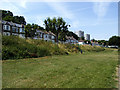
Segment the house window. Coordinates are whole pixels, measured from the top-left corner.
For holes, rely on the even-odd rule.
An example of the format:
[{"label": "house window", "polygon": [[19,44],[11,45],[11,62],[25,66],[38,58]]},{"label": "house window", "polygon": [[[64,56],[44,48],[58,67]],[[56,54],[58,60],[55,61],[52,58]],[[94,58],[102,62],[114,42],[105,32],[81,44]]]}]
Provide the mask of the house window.
[{"label": "house window", "polygon": [[25,32],[24,28],[22,28],[22,32]]},{"label": "house window", "polygon": [[10,26],[8,25],[4,25],[3,28],[5,30],[9,30],[10,32]]},{"label": "house window", "polygon": [[42,36],[44,35],[41,33],[41,38],[44,38]]},{"label": "house window", "polygon": [[12,32],[15,32],[15,27],[12,27]]},{"label": "house window", "polygon": [[54,35],[53,37],[52,35],[52,39],[55,39]]},{"label": "house window", "polygon": [[3,36],[4,35],[10,36],[10,33],[8,32],[3,32]]},{"label": "house window", "polygon": [[16,32],[18,32],[18,28],[16,26]]},{"label": "house window", "polygon": [[3,29],[5,30],[6,29],[5,26],[7,25],[3,25]]},{"label": "house window", "polygon": [[22,28],[18,29],[21,31],[19,32],[22,32]]},{"label": "house window", "polygon": [[10,30],[10,26],[8,24],[6,27],[6,30]]},{"label": "house window", "polygon": [[24,28],[20,28],[20,32],[24,32],[23,33],[25,32]]}]

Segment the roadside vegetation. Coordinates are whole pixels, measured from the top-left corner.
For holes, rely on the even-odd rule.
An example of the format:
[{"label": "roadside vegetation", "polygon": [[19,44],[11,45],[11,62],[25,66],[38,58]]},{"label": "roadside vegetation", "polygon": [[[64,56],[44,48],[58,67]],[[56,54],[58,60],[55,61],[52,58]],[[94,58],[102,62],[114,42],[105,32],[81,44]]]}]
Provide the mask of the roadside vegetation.
[{"label": "roadside vegetation", "polygon": [[3,36],[2,41],[2,58],[3,60],[10,59],[15,59],[26,58],[30,58],[34,57],[34,58],[46,56],[57,55],[62,55],[66,54],[75,53],[79,52],[78,46],[67,44],[55,44],[54,42],[54,44],[51,42],[47,42],[43,40],[26,39],[20,38],[16,36]]},{"label": "roadside vegetation", "polygon": [[2,58],[3,60],[12,59],[30,58],[34,58],[46,56],[57,55],[66,55],[74,53],[78,53],[81,49],[84,51],[103,51],[104,49],[104,48],[96,46],[95,47],[91,46],[83,46],[68,44],[58,44],[50,42],[47,42],[43,40],[26,39],[20,38],[17,36],[3,36],[2,39]]}]

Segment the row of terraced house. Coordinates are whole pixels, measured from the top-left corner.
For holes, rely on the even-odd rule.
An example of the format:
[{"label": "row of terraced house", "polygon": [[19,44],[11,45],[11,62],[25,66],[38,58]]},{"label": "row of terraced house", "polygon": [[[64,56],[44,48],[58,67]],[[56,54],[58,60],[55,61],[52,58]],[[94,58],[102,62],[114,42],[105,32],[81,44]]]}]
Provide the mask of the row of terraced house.
[{"label": "row of terraced house", "polygon": [[[12,22],[4,21],[0,21],[1,24],[2,22],[2,35],[7,35],[8,36],[13,35],[18,36],[24,38],[25,38],[25,25],[21,24],[14,23]],[[53,33],[49,31],[49,32],[38,30],[36,30],[35,35],[33,38],[34,39],[38,39],[48,41],[56,42],[56,35]],[[65,43],[69,43],[74,44],[78,43],[78,42],[75,38],[66,36],[67,39]]]}]

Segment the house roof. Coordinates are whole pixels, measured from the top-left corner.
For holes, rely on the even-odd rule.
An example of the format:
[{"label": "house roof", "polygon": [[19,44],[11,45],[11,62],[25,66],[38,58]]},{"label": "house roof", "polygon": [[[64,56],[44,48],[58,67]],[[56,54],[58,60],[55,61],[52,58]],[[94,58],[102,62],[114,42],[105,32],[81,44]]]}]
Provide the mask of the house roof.
[{"label": "house roof", "polygon": [[49,32],[45,31],[37,30],[35,31],[39,32],[51,35],[56,36],[55,34],[50,31]]},{"label": "house roof", "polygon": [[75,40],[77,40],[72,36],[73,37],[68,36],[66,36],[66,39]]},{"label": "house roof", "polygon": [[50,31],[47,33],[50,34],[54,36],[57,36],[55,34]]},{"label": "house roof", "polygon": [[24,25],[15,23],[2,20],[2,24],[11,25],[11,26],[20,27],[24,27]]}]

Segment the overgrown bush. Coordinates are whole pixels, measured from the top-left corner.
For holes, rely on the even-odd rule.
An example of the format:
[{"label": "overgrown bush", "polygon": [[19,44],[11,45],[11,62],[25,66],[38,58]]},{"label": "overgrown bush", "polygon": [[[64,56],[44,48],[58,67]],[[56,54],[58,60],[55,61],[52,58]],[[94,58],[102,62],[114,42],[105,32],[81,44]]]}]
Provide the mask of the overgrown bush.
[{"label": "overgrown bush", "polygon": [[105,50],[104,47],[97,46],[85,45],[80,45],[80,48],[84,51],[96,51],[94,52],[104,51]]},{"label": "overgrown bush", "polygon": [[2,59],[4,60],[9,59],[13,59],[26,58],[31,57],[29,58],[34,57],[40,57],[50,55],[50,53],[49,49],[44,46],[43,48],[43,45],[39,46],[35,45],[37,44],[27,42],[25,39],[20,38],[16,36],[3,36],[2,41],[3,42],[2,45],[3,46],[2,49]]},{"label": "overgrown bush", "polygon": [[64,44],[54,44],[51,42],[47,42],[43,40],[26,39],[20,38],[17,36],[3,36],[2,39],[2,58],[3,60],[10,59],[28,58],[30,58],[34,57],[34,58],[46,56],[53,55],[60,55],[69,54],[70,52],[74,52],[78,51],[76,47],[74,45]]},{"label": "overgrown bush", "polygon": [[2,58],[3,60],[10,59],[15,59],[26,58],[30,58],[34,57],[34,58],[46,56],[53,55],[61,55],[73,53],[77,53],[82,49],[84,51],[103,51],[104,49],[104,48],[96,46],[95,47],[88,45],[81,45],[65,44],[56,44],[51,42],[47,42],[43,40],[26,39],[21,38],[17,36],[3,36],[2,39]]}]

